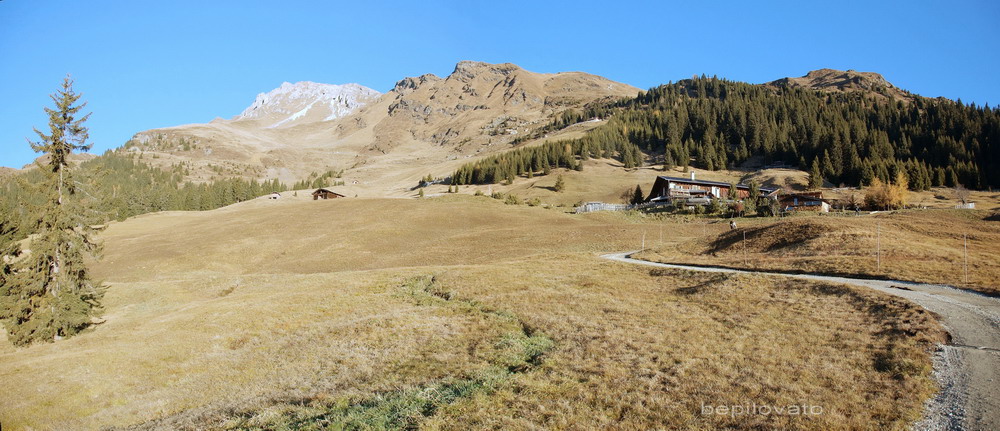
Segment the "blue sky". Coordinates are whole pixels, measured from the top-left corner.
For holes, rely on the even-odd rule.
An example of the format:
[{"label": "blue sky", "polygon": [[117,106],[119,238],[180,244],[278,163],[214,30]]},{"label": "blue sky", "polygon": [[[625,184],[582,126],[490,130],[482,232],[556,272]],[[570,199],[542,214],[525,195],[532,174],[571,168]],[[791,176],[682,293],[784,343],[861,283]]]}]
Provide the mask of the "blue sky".
[{"label": "blue sky", "polygon": [[535,72],[584,71],[643,88],[704,73],[734,80],[760,83],[825,67],[879,72],[897,86],[925,96],[940,96],[994,106],[1000,103],[1000,1],[897,1],[786,2],[713,1],[709,2],[631,1],[419,1],[208,1],[2,0],[0,4],[0,166],[20,167],[35,158],[24,138],[35,138],[31,128],[47,126],[43,109],[67,72],[72,74],[93,115],[88,123],[95,153],[119,146],[137,132],[148,129],[232,117],[251,104],[257,93],[269,91],[282,83],[306,80],[334,84],[356,82],[384,92],[402,77],[431,73],[445,77],[459,60],[510,62]]}]

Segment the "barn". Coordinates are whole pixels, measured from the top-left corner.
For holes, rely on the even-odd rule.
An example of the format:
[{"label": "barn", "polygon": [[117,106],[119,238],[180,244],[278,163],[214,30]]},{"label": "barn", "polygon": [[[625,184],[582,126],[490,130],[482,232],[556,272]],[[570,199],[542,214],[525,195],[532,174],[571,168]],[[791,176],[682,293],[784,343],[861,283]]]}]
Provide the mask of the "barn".
[{"label": "barn", "polygon": [[346,197],[344,195],[337,193],[325,188],[320,188],[312,192],[313,200],[324,199],[330,199]]},{"label": "barn", "polygon": [[[724,199],[728,198],[729,192],[732,185],[728,183],[713,181],[697,180],[693,171],[689,178],[658,176],[646,201],[667,201],[677,199],[705,198]],[[749,196],[751,186],[744,184],[736,184],[738,199],[743,199]],[[768,196],[776,193],[777,189],[760,187],[761,196]]]},{"label": "barn", "polygon": [[828,202],[822,197],[822,192],[816,191],[814,192],[804,192],[784,194],[779,196],[778,200],[780,208],[784,211],[804,211],[829,212],[830,206]]}]

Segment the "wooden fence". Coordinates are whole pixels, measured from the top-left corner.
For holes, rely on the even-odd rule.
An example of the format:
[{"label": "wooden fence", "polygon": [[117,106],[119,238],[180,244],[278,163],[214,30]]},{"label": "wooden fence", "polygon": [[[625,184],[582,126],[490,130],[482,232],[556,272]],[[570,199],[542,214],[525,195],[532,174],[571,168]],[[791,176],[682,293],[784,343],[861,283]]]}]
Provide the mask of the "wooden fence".
[{"label": "wooden fence", "polygon": [[666,206],[671,204],[668,202],[649,202],[638,204],[614,204],[599,202],[589,202],[575,208],[575,213],[579,214],[583,213],[599,211],[619,211],[636,210],[660,206]]}]

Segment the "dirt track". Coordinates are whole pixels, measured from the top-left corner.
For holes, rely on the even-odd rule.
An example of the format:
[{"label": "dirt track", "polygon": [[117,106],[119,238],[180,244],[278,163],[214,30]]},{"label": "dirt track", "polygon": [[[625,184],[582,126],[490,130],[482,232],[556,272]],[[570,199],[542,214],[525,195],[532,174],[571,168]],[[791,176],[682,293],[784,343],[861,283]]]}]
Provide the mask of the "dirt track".
[{"label": "dirt track", "polygon": [[925,418],[913,426],[917,430],[1000,430],[1000,299],[946,286],[890,280],[872,280],[820,275],[759,272],[739,269],[658,263],[630,258],[631,252],[602,255],[606,259],[633,264],[698,271],[772,275],[836,283],[846,283],[870,288],[907,299],[939,315],[943,324],[953,338],[950,344],[941,346],[935,357],[934,370],[941,390],[927,406]]}]

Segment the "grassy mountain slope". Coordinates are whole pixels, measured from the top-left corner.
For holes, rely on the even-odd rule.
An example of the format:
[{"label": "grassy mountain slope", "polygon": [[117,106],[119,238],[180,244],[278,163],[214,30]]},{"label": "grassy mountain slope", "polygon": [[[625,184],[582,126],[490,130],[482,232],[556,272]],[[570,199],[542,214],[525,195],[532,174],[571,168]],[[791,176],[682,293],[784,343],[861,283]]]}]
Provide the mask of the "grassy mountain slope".
[{"label": "grassy mountain slope", "polygon": [[[88,429],[136,425],[138,429],[246,429],[314,426],[325,423],[359,426],[457,428],[693,428],[902,429],[919,416],[923,401],[931,392],[929,343],[941,336],[932,317],[903,301],[855,289],[758,277],[734,277],[641,269],[596,258],[597,253],[635,248],[644,232],[651,233],[661,224],[620,214],[576,216],[538,207],[513,206],[485,197],[453,196],[425,200],[349,199],[316,202],[303,196],[275,201],[260,199],[210,211],[148,214],[110,225],[103,234],[106,257],[93,268],[108,284],[106,322],[79,337],[15,351],[0,342],[0,378],[9,385],[0,395],[0,422],[15,429]],[[777,405],[821,405],[824,415],[736,417],[702,414],[700,404],[735,405],[753,401]],[[673,221],[667,235],[694,236],[701,225]]]}]

